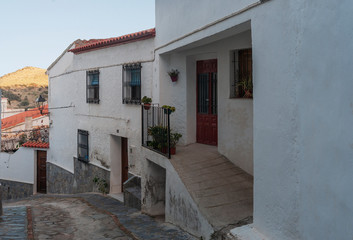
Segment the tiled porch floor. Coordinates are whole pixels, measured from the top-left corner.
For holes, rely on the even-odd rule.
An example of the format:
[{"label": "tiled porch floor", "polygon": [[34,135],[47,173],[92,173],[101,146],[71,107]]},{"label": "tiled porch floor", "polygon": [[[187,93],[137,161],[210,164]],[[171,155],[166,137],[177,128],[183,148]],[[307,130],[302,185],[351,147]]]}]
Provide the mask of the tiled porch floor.
[{"label": "tiled porch floor", "polygon": [[237,167],[227,159],[218,153],[217,147],[200,144],[192,144],[187,146],[177,148],[177,154],[172,157],[171,162],[191,195],[203,214],[217,231],[218,230],[231,224],[235,224],[239,221],[253,215],[253,177]]}]

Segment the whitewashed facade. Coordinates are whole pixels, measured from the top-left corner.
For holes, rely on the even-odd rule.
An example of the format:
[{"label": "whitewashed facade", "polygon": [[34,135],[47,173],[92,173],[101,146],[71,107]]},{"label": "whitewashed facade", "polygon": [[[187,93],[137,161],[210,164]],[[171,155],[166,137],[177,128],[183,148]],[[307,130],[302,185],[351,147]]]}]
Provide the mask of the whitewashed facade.
[{"label": "whitewashed facade", "polygon": [[[80,184],[92,185],[92,178],[97,177],[105,178],[110,185],[110,193],[118,193],[122,191],[121,166],[121,138],[127,139],[128,145],[128,172],[139,176],[141,169],[140,157],[141,141],[140,129],[141,109],[139,104],[122,104],[123,72],[123,65],[137,63],[141,64],[141,96],[147,95],[151,96],[151,88],[153,72],[154,29],[151,34],[146,39],[136,39],[135,35],[131,33],[131,40],[126,42],[92,49],[88,51],[71,52],[67,50],[78,48],[78,41],[72,45],[48,68],[49,82],[49,103],[52,108],[67,106],[67,108],[50,110],[51,127],[50,132],[50,150],[48,154],[48,164],[52,166],[48,188],[48,192],[69,192],[92,191],[91,187],[81,189]],[[75,178],[81,174],[74,163],[78,157],[78,130],[83,130],[88,132],[89,163],[80,163],[81,168],[87,169],[91,168],[98,169],[96,177],[89,173],[89,178],[82,182]],[[99,103],[87,103],[87,84],[86,80],[88,72],[92,70],[99,70]],[[66,187],[61,188],[53,184],[60,174],[65,174]],[[73,181],[69,180],[73,176]]]}]

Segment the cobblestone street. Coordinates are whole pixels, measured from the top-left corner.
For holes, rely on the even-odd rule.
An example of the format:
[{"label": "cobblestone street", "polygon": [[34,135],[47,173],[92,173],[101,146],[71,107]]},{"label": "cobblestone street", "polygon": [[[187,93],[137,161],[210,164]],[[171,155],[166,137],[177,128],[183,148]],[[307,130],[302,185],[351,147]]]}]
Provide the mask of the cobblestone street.
[{"label": "cobblestone street", "polygon": [[4,214],[0,219],[0,239],[59,239],[57,240],[74,239],[80,240],[87,239],[116,239],[120,240],[125,239],[195,239],[195,238],[172,225],[155,221],[153,218],[142,214],[136,209],[126,207],[120,202],[112,198],[96,194],[81,194],[77,195],[38,195],[24,200],[4,202]]}]

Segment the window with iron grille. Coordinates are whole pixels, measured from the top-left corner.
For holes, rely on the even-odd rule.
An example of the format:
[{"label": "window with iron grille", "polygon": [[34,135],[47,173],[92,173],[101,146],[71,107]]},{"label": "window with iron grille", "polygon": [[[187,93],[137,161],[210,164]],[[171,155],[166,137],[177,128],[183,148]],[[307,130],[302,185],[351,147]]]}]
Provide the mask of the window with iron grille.
[{"label": "window with iron grille", "polygon": [[230,98],[253,98],[253,92],[252,69],[252,49],[243,49],[241,50],[237,50],[231,51],[231,71],[230,75],[231,77],[231,85]]},{"label": "window with iron grille", "polygon": [[87,83],[86,102],[89,103],[99,103],[99,70],[96,70],[92,71],[87,71],[86,74]]},{"label": "window with iron grille", "polygon": [[77,142],[77,158],[82,161],[88,162],[89,160],[89,155],[88,136],[88,131],[78,129]]},{"label": "window with iron grille", "polygon": [[141,102],[141,65],[140,63],[137,63],[133,64],[128,64],[123,66],[123,92],[122,97],[123,95],[123,103],[126,104],[140,104]]}]

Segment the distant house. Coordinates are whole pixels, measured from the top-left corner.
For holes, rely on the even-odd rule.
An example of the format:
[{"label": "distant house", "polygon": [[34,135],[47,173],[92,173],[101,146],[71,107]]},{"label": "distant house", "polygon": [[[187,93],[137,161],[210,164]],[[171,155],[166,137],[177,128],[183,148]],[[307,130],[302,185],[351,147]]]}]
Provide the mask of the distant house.
[{"label": "distant house", "polygon": [[86,41],[79,40],[70,45],[47,70],[49,77],[49,104],[54,107],[67,106],[71,105],[75,107],[50,111],[51,126],[50,131],[50,139],[51,147],[48,154],[47,166],[48,176],[48,193],[71,193],[92,191],[96,190],[93,180],[96,176],[103,179],[110,185],[109,193],[121,193],[123,183],[127,180],[129,175],[140,175],[141,169],[141,112],[140,103],[143,96],[151,96],[152,89],[155,29],[147,30],[107,39],[98,39]]},{"label": "distant house", "polygon": [[2,130],[1,143],[2,147],[1,148],[2,151],[11,151],[15,150],[19,148],[20,144],[24,143],[28,140],[43,142],[48,142],[49,126],[48,105],[45,105],[42,114],[38,108],[32,109],[27,110],[29,111],[21,112],[16,114],[2,119],[1,130]]},{"label": "distant house", "polygon": [[22,112],[26,110],[24,109],[12,109],[8,108],[8,98],[2,97],[1,100],[1,119],[9,117],[13,115],[15,115],[19,113],[20,112]]}]

